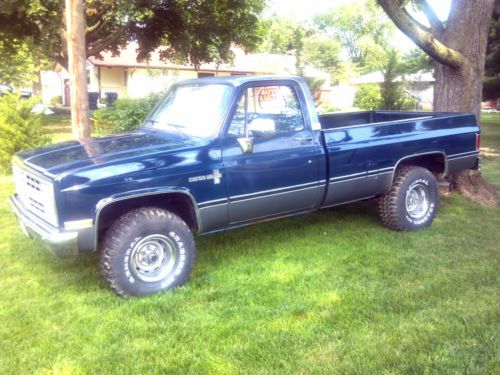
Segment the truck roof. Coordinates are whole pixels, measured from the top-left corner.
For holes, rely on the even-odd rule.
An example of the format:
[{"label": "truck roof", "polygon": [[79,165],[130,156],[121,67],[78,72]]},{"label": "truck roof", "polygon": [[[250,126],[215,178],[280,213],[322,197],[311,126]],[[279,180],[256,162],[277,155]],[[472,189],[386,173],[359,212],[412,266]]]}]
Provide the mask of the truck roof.
[{"label": "truck roof", "polygon": [[298,76],[288,75],[257,75],[253,76],[235,76],[213,77],[207,77],[192,79],[185,80],[177,82],[177,84],[194,84],[198,83],[211,84],[209,83],[218,84],[228,84],[232,86],[237,87],[245,83],[250,82],[260,81],[267,80],[273,81],[286,80],[292,80],[300,83],[304,82],[303,78]]}]

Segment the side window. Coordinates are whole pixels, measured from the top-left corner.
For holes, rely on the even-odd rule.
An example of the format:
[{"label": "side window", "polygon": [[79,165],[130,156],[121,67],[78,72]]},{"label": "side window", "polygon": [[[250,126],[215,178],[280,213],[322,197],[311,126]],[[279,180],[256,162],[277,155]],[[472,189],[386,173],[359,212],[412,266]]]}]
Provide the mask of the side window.
[{"label": "side window", "polygon": [[271,136],[277,133],[294,132],[304,130],[304,120],[299,101],[295,92],[290,86],[263,86],[248,88],[242,95],[239,101],[234,115],[228,131],[228,135],[236,137],[243,136]]}]

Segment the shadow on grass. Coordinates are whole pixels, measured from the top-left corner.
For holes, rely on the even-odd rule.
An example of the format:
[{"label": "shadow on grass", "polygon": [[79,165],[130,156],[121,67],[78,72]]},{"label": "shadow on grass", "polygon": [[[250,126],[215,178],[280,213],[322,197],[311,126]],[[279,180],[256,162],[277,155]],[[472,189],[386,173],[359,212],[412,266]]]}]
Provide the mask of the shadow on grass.
[{"label": "shadow on grass", "polygon": [[[294,217],[282,219],[236,229],[221,233],[196,238],[197,252],[197,257],[190,282],[198,286],[200,281],[224,265],[231,264],[241,261],[256,262],[270,256],[275,248],[287,244],[291,244],[290,255],[295,251],[303,251],[295,246],[306,238],[311,238],[311,232],[319,236],[336,231],[338,227],[352,226],[354,230],[359,230],[360,226],[370,231],[381,229],[381,224],[378,220],[375,200],[341,207],[333,208]],[[99,252],[81,255],[76,259],[72,260],[58,259],[46,249],[38,249],[38,263],[48,268],[47,272],[56,280],[60,280],[62,288],[68,288],[80,292],[92,292],[97,288],[102,291],[108,290],[100,275],[99,266]]]}]

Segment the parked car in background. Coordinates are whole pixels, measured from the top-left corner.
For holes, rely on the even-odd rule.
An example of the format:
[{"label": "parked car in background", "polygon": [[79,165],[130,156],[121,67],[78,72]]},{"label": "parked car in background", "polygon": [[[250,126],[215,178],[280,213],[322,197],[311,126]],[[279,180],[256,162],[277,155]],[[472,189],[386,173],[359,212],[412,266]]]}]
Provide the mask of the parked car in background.
[{"label": "parked car in background", "polygon": [[9,85],[5,84],[0,84],[0,96],[7,94],[9,94],[13,92],[13,88]]},{"label": "parked car in background", "polygon": [[31,98],[33,95],[33,90],[24,88],[19,90],[19,94],[22,98],[27,99]]}]

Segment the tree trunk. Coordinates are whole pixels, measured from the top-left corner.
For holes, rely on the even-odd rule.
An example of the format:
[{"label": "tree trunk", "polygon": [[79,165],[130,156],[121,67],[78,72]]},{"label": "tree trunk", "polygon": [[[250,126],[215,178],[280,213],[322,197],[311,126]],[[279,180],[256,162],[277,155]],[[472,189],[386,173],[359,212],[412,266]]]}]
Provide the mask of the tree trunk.
[{"label": "tree trunk", "polygon": [[72,127],[73,137],[80,141],[90,137],[91,130],[90,125],[87,86],[86,57],[86,50],[85,33],[86,25],[83,10],[83,0],[65,0],[66,8],[67,41],[68,49],[68,69],[70,77],[71,111]]},{"label": "tree trunk", "polygon": [[443,111],[474,112],[478,121],[479,121],[485,58],[488,32],[495,0],[453,0],[452,6],[446,27],[437,38],[445,45],[459,52],[465,57],[466,63],[460,68],[454,68],[435,62],[434,111]]},{"label": "tree trunk", "polygon": [[[480,115],[485,58],[488,32],[495,0],[455,0],[452,5],[446,28],[439,35],[440,41],[448,47],[460,52],[465,58],[465,64],[459,69],[451,67],[435,62],[434,111],[474,112],[479,123]],[[459,192],[470,199],[489,205],[495,205],[498,198],[498,193],[494,188],[481,178],[479,172],[470,170],[471,171],[463,171],[447,177],[450,184],[451,189]]]}]

